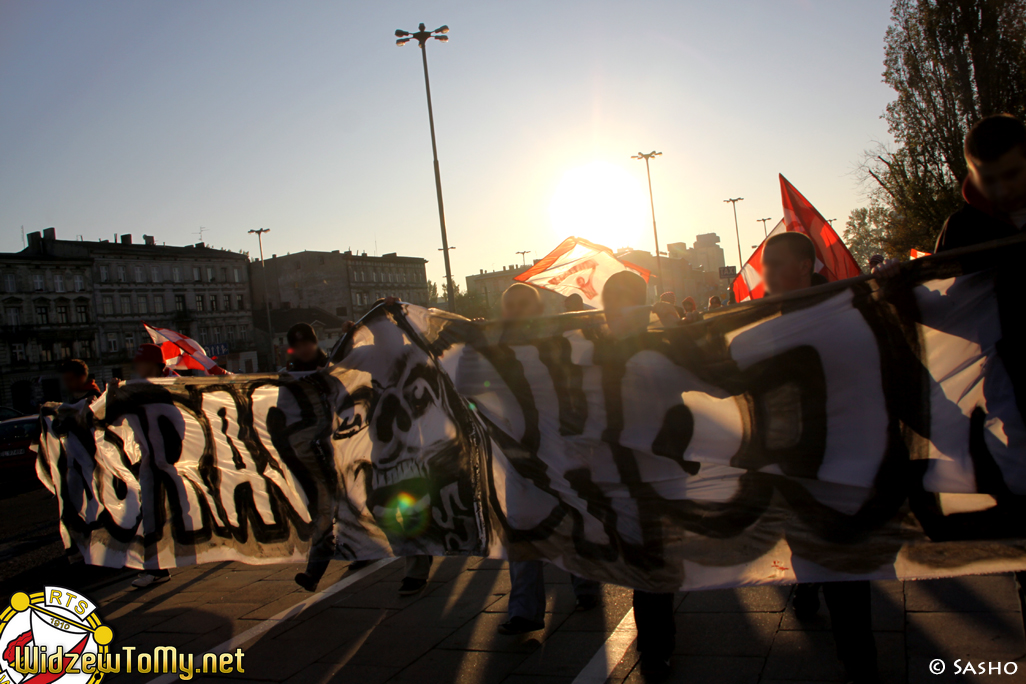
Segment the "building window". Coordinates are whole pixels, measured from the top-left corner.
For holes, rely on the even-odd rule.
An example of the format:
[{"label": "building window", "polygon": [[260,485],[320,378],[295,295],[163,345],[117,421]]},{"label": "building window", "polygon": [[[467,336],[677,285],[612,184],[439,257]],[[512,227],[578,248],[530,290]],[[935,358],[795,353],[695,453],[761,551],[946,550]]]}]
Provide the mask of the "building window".
[{"label": "building window", "polygon": [[227,326],[226,325],[227,341],[230,343],[234,343],[235,339],[235,326],[231,325]]},{"label": "building window", "polygon": [[145,282],[144,269],[140,266],[136,266],[134,270],[135,272],[135,282],[140,283]]},{"label": "building window", "polygon": [[121,296],[120,299],[120,313],[123,315],[127,315],[132,313],[131,298],[127,296]]},{"label": "building window", "polygon": [[244,295],[238,294],[236,297],[236,310],[244,310]]},{"label": "building window", "polygon": [[66,305],[56,305],[56,323],[61,324],[67,324],[69,321],[69,307]]},{"label": "building window", "polygon": [[114,312],[113,297],[109,296],[104,296],[102,299],[103,311],[104,315],[111,316]]},{"label": "building window", "polygon": [[242,282],[241,280],[241,276],[240,269],[238,268],[234,268],[234,282],[238,283]]},{"label": "building window", "polygon": [[244,341],[248,341],[249,335],[249,329],[247,325],[243,324],[244,325],[239,325],[239,332],[240,340]]},{"label": "building window", "polygon": [[39,361],[43,363],[53,363],[53,352],[52,347],[43,346],[41,345],[39,349]]},{"label": "building window", "polygon": [[178,312],[184,312],[186,309],[185,300],[185,296],[181,294],[174,295],[175,303],[175,310]]},{"label": "building window", "polygon": [[196,266],[194,266],[192,270],[193,270],[193,280],[195,281],[199,281],[201,280],[200,271],[200,267]]},{"label": "building window", "polygon": [[65,292],[64,281],[63,275],[55,274],[54,277],[54,288],[56,292]]},{"label": "building window", "polygon": [[17,292],[16,278],[14,274],[6,274],[5,279],[5,291],[8,293],[13,293]]},{"label": "building window", "polygon": [[360,297],[359,293],[353,291],[352,296],[353,304],[355,305],[359,305],[360,303]]},{"label": "building window", "polygon": [[231,311],[231,299],[229,294],[225,294],[222,299],[223,303],[223,311]]},{"label": "building window", "polygon": [[217,295],[209,295],[209,311],[214,312],[218,310],[217,303]]},{"label": "building window", "polygon": [[212,334],[214,344],[220,343],[221,339],[221,330],[220,326],[216,326],[212,328]]},{"label": "building window", "polygon": [[153,305],[154,303],[154,313],[158,314],[162,314],[164,311],[164,300],[162,295],[158,295],[154,297]]},{"label": "building window", "polygon": [[109,353],[113,353],[117,352],[119,348],[118,341],[116,333],[107,333],[107,350]]},{"label": "building window", "polygon": [[45,291],[45,285],[44,276],[40,274],[33,275],[33,287],[36,292]]},{"label": "building window", "polygon": [[207,267],[206,270],[207,278],[207,282],[215,282],[215,269],[212,267]]},{"label": "building window", "polygon": [[125,345],[125,350],[128,355],[133,355],[135,350],[135,332],[129,332],[124,335]]},{"label": "building window", "polygon": [[200,312],[204,311],[203,310],[203,297],[201,294],[195,295],[195,309]]},{"label": "building window", "polygon": [[117,270],[117,281],[124,284],[127,280],[127,270],[125,266],[118,265]]},{"label": "building window", "polygon": [[79,350],[76,355],[80,358],[89,358],[93,357],[92,348],[92,341],[89,340],[76,341]]},{"label": "building window", "polygon": [[48,306],[43,305],[41,306],[36,306],[35,311],[36,323],[42,325],[48,324]]},{"label": "building window", "polygon": [[69,342],[59,342],[59,351],[58,351],[60,359],[66,359],[71,358],[72,354],[72,344]]},{"label": "building window", "polygon": [[76,304],[76,318],[77,322],[81,323],[85,323],[89,322],[89,309],[87,304]]},{"label": "building window", "polygon": [[76,292],[84,291],[84,279],[82,275],[74,275],[74,288]]},{"label": "building window", "polygon": [[224,282],[228,282],[228,278],[227,267],[222,267],[221,270],[221,281]]},{"label": "building window", "polygon": [[146,296],[138,297],[137,304],[137,313],[143,315],[148,314],[148,302]]},{"label": "building window", "polygon": [[21,343],[13,343],[11,346],[11,358],[12,362],[20,362],[26,360],[25,353],[25,346]]},{"label": "building window", "polygon": [[175,265],[172,269],[172,280],[176,283],[181,282],[181,268]]},{"label": "building window", "polygon": [[12,326],[16,326],[20,325],[20,308],[16,307],[9,307],[5,309],[7,325]]},{"label": "building window", "polygon": [[200,344],[204,346],[207,345],[207,328],[203,327],[199,329],[200,340]]},{"label": "building window", "polygon": [[100,267],[100,278],[101,282],[109,282],[109,271],[108,266],[104,265]]},{"label": "building window", "polygon": [[162,280],[159,267],[153,266],[151,269],[151,281],[155,283],[161,282]]}]

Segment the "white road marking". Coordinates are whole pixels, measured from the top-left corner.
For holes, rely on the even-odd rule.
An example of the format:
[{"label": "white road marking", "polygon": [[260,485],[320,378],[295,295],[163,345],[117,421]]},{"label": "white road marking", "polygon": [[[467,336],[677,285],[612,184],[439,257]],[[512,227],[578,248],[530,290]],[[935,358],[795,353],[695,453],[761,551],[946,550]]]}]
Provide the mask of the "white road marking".
[{"label": "white road marking", "polygon": [[630,609],[603,645],[573,681],[572,684],[604,684],[637,636],[637,631],[635,623],[633,609]]},{"label": "white road marking", "polygon": [[[210,649],[205,653],[220,653],[231,652],[252,640],[264,634],[282,622],[298,616],[309,607],[337,593],[381,568],[400,559],[398,558],[385,558],[352,573],[347,573],[345,577],[331,586],[265,620],[257,625]],[[168,673],[150,680],[149,684],[169,684],[180,680],[178,673]]]}]

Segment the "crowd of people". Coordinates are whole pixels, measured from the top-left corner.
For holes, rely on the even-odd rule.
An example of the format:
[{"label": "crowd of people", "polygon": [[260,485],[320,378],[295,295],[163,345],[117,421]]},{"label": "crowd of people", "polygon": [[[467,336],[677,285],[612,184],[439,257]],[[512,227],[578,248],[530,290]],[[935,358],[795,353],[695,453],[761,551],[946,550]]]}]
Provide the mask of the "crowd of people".
[{"label": "crowd of people", "polygon": [[[969,131],[963,148],[970,173],[961,186],[966,205],[945,222],[934,251],[942,252],[1020,234],[1026,225],[1026,126],[1008,114],[984,118]],[[838,656],[850,681],[865,684],[879,681],[875,643],[872,632],[868,581],[799,585],[793,598],[797,618],[805,621],[818,612],[821,591],[830,615]],[[769,237],[764,248],[762,277],[768,297],[798,291],[826,281],[815,270],[816,254],[813,242],[801,232],[787,232]],[[633,603],[642,673],[653,679],[668,673],[675,640],[672,594],[634,591]],[[544,629],[546,595],[543,560],[509,562],[511,585],[507,620],[498,627],[501,634],[516,635]],[[650,318],[633,315],[647,303],[647,283],[632,271],[622,271],[607,279],[601,296],[607,328],[613,339],[621,339],[647,328]],[[287,332],[290,351],[287,371],[312,371],[327,365],[328,360],[311,325],[298,324]],[[512,321],[541,316],[543,307],[537,290],[519,282],[506,290],[501,299],[501,318]],[[650,309],[663,327],[700,321],[702,314],[691,296],[677,304],[675,294],[667,291]],[[101,394],[84,361],[70,360],[62,367],[65,386],[75,399]],[[307,568],[296,576],[296,582],[308,591],[315,591],[334,553],[331,537],[311,552]],[[141,345],[132,363],[139,378],[167,377],[175,372],[165,366],[158,346]],[[416,594],[426,586],[433,560],[428,556],[406,558],[406,574],[398,590],[403,595]],[[587,611],[601,605],[601,587],[596,581],[571,577],[578,610]],[[140,588],[169,580],[167,570],[143,572],[134,583]],[[899,263],[875,256],[872,265],[879,279],[893,276]],[[563,302],[567,313],[585,309],[581,296],[572,294]],[[714,296],[708,302],[709,311],[722,307],[722,300]],[[358,569],[367,563],[352,563],[349,569]]]}]

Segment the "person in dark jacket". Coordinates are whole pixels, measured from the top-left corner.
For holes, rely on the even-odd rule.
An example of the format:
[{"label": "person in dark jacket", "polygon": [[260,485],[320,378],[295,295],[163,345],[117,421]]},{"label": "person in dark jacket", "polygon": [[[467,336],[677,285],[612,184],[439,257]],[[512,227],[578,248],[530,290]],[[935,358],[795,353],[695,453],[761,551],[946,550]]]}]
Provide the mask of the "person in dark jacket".
[{"label": "person in dark jacket", "polygon": [[[634,590],[632,599],[635,621],[638,633],[636,647],[640,654],[640,672],[647,680],[658,680],[668,676],[671,667],[670,661],[675,645],[674,594]],[[612,336],[622,337],[644,330],[649,322],[649,312],[641,308],[646,302],[646,283],[639,275],[630,271],[622,271],[611,276],[605,283],[601,296],[607,325]]]},{"label": "person in dark jacket", "polygon": [[329,364],[327,354],[319,347],[317,335],[312,326],[306,323],[297,323],[290,328],[287,334],[287,339],[289,346],[289,359],[286,369],[291,372],[300,372],[317,370]]},{"label": "person in dark jacket", "polygon": [[[801,622],[812,619],[819,610],[819,592],[821,588],[829,611],[837,655],[845,670],[847,680],[859,684],[872,684],[879,681],[876,644],[872,631],[869,581],[860,580],[819,583],[800,583],[796,586],[793,603],[796,616]],[[804,233],[786,232],[769,237],[764,247],[762,276],[767,295],[775,295],[806,289],[817,284],[814,271],[816,259],[815,248],[811,240]]]},{"label": "person in dark jacket", "polygon": [[71,397],[71,402],[75,403],[87,398],[91,401],[101,396],[102,391],[90,374],[88,366],[85,362],[79,359],[68,359],[61,364],[60,369],[64,385]]},{"label": "person in dark jacket", "polygon": [[1026,124],[1010,115],[1002,114],[984,118],[971,128],[965,138],[964,151],[969,173],[961,186],[966,205],[947,219],[936,242],[935,252],[941,252],[1017,235],[1026,227]]}]

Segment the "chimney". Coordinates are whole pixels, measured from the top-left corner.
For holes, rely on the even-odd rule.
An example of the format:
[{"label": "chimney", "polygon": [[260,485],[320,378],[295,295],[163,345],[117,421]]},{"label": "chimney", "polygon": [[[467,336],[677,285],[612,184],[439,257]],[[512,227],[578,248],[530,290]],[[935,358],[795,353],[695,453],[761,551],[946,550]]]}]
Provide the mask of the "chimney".
[{"label": "chimney", "polygon": [[194,245],[194,247],[200,249],[205,248],[205,243],[203,242],[199,242]]},{"label": "chimney", "polygon": [[42,235],[44,240],[56,240],[55,229],[53,226],[48,228],[44,229]]},{"label": "chimney", "polygon": [[149,246],[154,246],[155,244],[155,240],[154,236],[148,235],[143,235],[144,243]]},{"label": "chimney", "polygon": [[36,231],[30,233],[26,236],[28,248],[35,251],[40,249],[42,241],[42,236],[40,232]]},{"label": "chimney", "polygon": [[131,234],[122,234],[120,237],[120,241],[122,245],[132,245],[132,238]]}]

